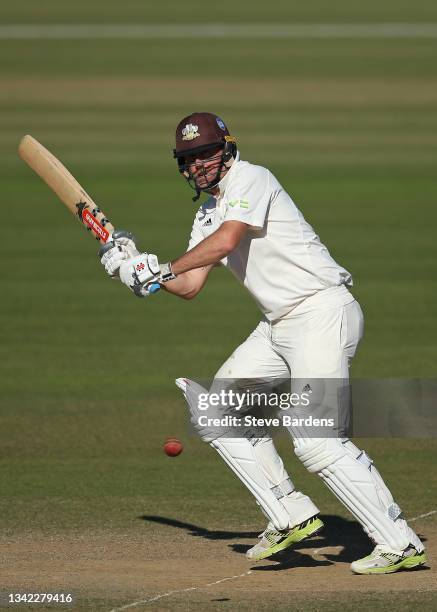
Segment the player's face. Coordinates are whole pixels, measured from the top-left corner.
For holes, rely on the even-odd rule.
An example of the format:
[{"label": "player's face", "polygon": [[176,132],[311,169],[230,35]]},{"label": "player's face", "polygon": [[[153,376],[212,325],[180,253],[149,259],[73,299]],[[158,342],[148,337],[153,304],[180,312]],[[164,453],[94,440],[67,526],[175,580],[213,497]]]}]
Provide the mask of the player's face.
[{"label": "player's face", "polygon": [[194,179],[198,187],[201,189],[205,187],[216,178],[217,172],[221,164],[222,152],[222,147],[218,146],[218,147],[194,154],[186,157],[186,161],[188,172]]}]

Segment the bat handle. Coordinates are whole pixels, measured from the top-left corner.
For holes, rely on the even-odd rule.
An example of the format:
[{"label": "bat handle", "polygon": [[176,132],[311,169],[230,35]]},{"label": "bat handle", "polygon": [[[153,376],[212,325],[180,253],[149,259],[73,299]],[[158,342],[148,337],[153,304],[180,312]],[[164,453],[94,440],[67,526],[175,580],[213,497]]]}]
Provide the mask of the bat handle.
[{"label": "bat handle", "polygon": [[105,244],[100,247],[98,254],[99,258],[102,258],[105,253],[106,253],[116,246],[116,242],[115,241],[119,238],[127,238],[135,242],[135,238],[131,232],[124,230],[117,230],[113,232],[113,233]]}]

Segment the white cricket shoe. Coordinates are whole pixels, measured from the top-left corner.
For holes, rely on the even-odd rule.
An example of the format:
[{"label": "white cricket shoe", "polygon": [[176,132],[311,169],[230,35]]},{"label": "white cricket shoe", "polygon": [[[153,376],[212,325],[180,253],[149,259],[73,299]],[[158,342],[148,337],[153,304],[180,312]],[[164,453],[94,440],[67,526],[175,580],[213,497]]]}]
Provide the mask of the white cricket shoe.
[{"label": "white cricket shoe", "polygon": [[356,561],[351,564],[351,569],[354,573],[361,574],[383,574],[392,573],[402,569],[408,569],[423,565],[426,561],[426,555],[423,548],[420,552],[415,546],[411,545],[403,551],[393,551],[386,547],[381,545],[377,545],[370,555]]},{"label": "white cricket shoe", "polygon": [[305,539],[318,533],[324,526],[323,522],[316,515],[290,529],[280,531],[276,530],[270,521],[266,529],[258,536],[260,541],[246,552],[246,557],[250,560],[260,560],[268,557]]}]

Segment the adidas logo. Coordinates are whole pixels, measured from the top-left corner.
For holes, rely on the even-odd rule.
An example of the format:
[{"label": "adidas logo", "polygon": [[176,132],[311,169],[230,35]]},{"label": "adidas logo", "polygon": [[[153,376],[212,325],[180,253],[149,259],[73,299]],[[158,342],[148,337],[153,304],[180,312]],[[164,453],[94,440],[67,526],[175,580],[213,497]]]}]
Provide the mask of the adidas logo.
[{"label": "adidas logo", "polygon": [[201,225],[205,226],[212,225],[212,220],[213,219],[209,218]]}]

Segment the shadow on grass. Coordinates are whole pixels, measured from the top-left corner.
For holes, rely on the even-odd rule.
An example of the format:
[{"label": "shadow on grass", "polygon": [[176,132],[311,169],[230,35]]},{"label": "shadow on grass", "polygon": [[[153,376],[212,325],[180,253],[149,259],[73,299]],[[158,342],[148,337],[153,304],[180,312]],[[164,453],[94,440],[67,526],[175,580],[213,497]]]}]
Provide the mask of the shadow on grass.
[{"label": "shadow on grass", "polygon": [[146,521],[181,529],[185,530],[190,535],[197,537],[202,537],[211,540],[225,540],[237,538],[246,538],[250,539],[258,537],[258,532],[250,531],[230,531],[210,530],[191,523],[189,523],[166,517],[151,515],[144,515],[138,518]]}]

